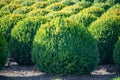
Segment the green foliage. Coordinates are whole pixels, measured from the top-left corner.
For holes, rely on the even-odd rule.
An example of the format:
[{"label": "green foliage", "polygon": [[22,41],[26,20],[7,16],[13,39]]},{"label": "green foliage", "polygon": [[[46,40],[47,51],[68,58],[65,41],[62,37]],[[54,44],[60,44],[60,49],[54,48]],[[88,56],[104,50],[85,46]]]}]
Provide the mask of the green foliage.
[{"label": "green foliage", "polygon": [[49,3],[45,1],[43,2],[37,2],[34,4],[32,6],[38,9],[41,8],[46,8],[49,4]]},{"label": "green foliage", "polygon": [[94,0],[94,3],[105,3],[107,1],[105,0]]},{"label": "green foliage", "polygon": [[73,6],[68,6],[62,9],[62,11],[66,11],[72,14],[75,14],[79,12],[84,8],[78,5],[71,5]]},{"label": "green foliage", "polygon": [[109,4],[113,5],[117,3],[120,3],[120,0],[106,0],[106,3],[111,3]]},{"label": "green foliage", "polygon": [[114,53],[114,61],[117,66],[118,66],[120,72],[120,39],[119,39],[116,44],[115,46]]},{"label": "green foliage", "polygon": [[85,2],[79,1],[81,2],[78,2],[75,4],[84,8],[90,7],[92,4],[91,2]]},{"label": "green foliage", "polygon": [[114,16],[110,15],[112,16],[104,16],[99,19],[91,24],[89,28],[88,28],[91,33],[92,33],[94,37],[97,41],[98,42],[98,46],[100,57],[100,62],[101,64],[108,63],[106,64],[110,63],[113,63],[113,52],[114,46],[118,39],[118,37],[120,30],[120,21],[119,23],[120,19],[120,16],[116,16],[112,15]]},{"label": "green foliage", "polygon": [[75,4],[75,1],[73,0],[62,0],[62,3],[69,6]]},{"label": "green foliage", "polygon": [[112,6],[110,4],[106,3],[96,3],[91,7],[97,7],[102,8],[106,10],[110,8]]},{"label": "green foliage", "polygon": [[95,7],[91,7],[83,9],[80,13],[83,14],[92,14],[96,16],[96,17],[100,17],[105,11],[103,8]]},{"label": "green foliage", "polygon": [[32,17],[37,16],[44,16],[48,14],[48,13],[52,11],[48,10],[42,9],[39,9],[31,11],[27,14],[28,18],[30,16],[34,16]]},{"label": "green foliage", "polygon": [[31,56],[32,42],[37,29],[41,26],[40,25],[46,22],[46,18],[38,17],[30,17],[32,18],[27,18],[17,23],[17,25],[12,29],[11,34],[11,38],[9,43],[10,47],[8,48],[10,48],[11,56],[15,61],[21,65],[29,65],[33,64],[31,60]]},{"label": "green foliage", "polygon": [[58,11],[65,7],[65,5],[59,2],[57,3],[52,4],[45,8],[48,10]]},{"label": "green foliage", "polygon": [[25,14],[33,10],[33,8],[29,6],[24,6],[26,7],[21,7],[16,9],[13,13],[14,14]]},{"label": "green foliage", "polygon": [[96,42],[86,28],[79,24],[71,20],[61,18],[57,18],[52,21],[51,22],[41,26],[39,30],[37,32],[34,39],[32,53],[32,58],[34,62],[42,72],[44,72],[48,74],[61,75],[78,74],[87,74],[91,72],[97,64],[99,58],[97,50],[97,46]]},{"label": "green foliage", "polygon": [[0,21],[0,31],[5,37],[7,41],[8,43],[9,41],[11,36],[10,35],[11,31],[14,26],[18,21],[23,19],[25,16],[24,15],[16,14],[11,14],[13,15],[8,15],[1,18]]},{"label": "green foliage", "polygon": [[8,52],[8,47],[5,39],[1,33],[0,35],[0,70],[1,70],[7,61],[8,55],[9,55]]},{"label": "green foliage", "polygon": [[99,17],[97,17],[92,14],[83,14],[79,13],[79,14],[71,16],[70,18],[73,20],[79,22],[77,23],[81,23],[86,27],[87,27],[98,18]]},{"label": "green foliage", "polygon": [[80,1],[87,2],[94,2],[94,0],[82,0]]},{"label": "green foliage", "polygon": [[10,4],[8,5],[7,5],[1,8],[0,11],[0,17],[10,14],[12,14],[14,10],[22,6],[20,5],[16,4],[18,5],[14,4]]},{"label": "green foliage", "polygon": [[53,11],[55,12],[51,12],[46,15],[48,18],[52,19],[58,17],[67,17],[71,16],[71,13],[62,11]]},{"label": "green foliage", "polygon": [[120,77],[115,77],[117,78],[110,79],[113,80],[120,80]]},{"label": "green foliage", "polygon": [[36,2],[33,0],[25,0],[25,1],[21,3],[21,5],[26,6],[30,6],[34,4]]},{"label": "green foliage", "polygon": [[0,1],[0,8],[1,8],[7,4],[7,3]]}]

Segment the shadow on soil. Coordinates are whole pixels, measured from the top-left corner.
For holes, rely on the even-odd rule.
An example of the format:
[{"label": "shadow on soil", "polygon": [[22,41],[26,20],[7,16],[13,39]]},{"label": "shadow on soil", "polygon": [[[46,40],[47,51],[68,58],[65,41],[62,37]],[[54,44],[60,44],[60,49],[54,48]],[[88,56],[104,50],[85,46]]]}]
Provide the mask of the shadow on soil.
[{"label": "shadow on soil", "polygon": [[54,76],[43,74],[35,76],[29,76],[25,77],[27,76],[23,77],[15,77],[17,76],[13,77],[1,76],[0,75],[0,80],[112,80],[112,78],[119,77],[120,77],[120,74],[116,74],[102,75],[86,75],[72,76],[63,76],[65,77]]}]

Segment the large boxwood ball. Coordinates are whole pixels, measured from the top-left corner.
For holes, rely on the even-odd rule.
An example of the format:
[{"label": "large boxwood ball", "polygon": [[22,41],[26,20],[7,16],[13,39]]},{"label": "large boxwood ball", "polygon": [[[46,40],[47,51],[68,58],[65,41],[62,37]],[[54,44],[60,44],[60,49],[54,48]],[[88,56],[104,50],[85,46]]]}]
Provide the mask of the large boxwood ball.
[{"label": "large boxwood ball", "polygon": [[5,37],[7,41],[8,42],[9,42],[11,35],[11,31],[18,21],[23,20],[21,19],[25,18],[25,15],[17,14],[13,14],[11,15],[7,15],[1,18],[0,21],[0,32],[3,33],[3,34]]},{"label": "large boxwood ball", "polygon": [[10,47],[9,48],[11,53],[11,57],[18,63],[21,65],[29,65],[33,64],[31,60],[31,55],[32,43],[34,36],[35,35],[37,30],[40,26],[42,24],[46,22],[46,18],[38,17],[29,17],[31,18],[27,18],[17,23],[17,25],[14,25],[16,26],[12,29],[11,34],[11,38],[9,44]]},{"label": "large boxwood ball", "polygon": [[7,61],[8,55],[8,48],[5,38],[4,37],[0,32],[0,70],[1,70]]},{"label": "large boxwood ball", "polygon": [[118,66],[120,72],[120,39],[119,39],[116,44],[115,46],[114,53],[114,61],[117,66]]},{"label": "large boxwood ball", "polygon": [[55,19],[51,22],[41,26],[39,30],[37,32],[34,39],[32,53],[32,58],[35,64],[38,66],[39,70],[48,74],[59,75],[79,74],[87,74],[91,72],[97,64],[99,59],[99,56],[97,50],[97,46],[96,42],[86,28],[81,25],[76,23],[73,21],[66,19],[59,18]]},{"label": "large boxwood ball", "polygon": [[98,43],[98,47],[100,56],[100,63],[103,64],[108,63],[106,64],[111,63],[113,63],[113,52],[114,46],[118,39],[118,36],[120,32],[120,15],[119,17],[117,16],[112,15],[110,16],[105,16],[92,23],[89,28],[89,30],[93,35],[95,39],[96,39]]}]

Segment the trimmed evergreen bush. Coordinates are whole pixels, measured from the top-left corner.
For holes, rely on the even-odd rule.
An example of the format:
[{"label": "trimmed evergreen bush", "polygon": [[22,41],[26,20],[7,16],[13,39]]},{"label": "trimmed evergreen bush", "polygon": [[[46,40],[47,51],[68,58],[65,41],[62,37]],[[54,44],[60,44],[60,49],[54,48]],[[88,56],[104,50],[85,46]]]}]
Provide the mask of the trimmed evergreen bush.
[{"label": "trimmed evergreen bush", "polygon": [[52,12],[51,12],[46,15],[47,17],[48,18],[53,19],[57,17],[67,17],[71,16],[71,13],[62,11],[54,11]]},{"label": "trimmed evergreen bush", "polygon": [[36,10],[31,11],[26,15],[29,16],[34,16],[32,17],[37,16],[44,16],[48,14],[48,13],[52,11],[43,9],[38,9]]},{"label": "trimmed evergreen bush", "polygon": [[63,8],[62,11],[66,11],[72,14],[76,14],[82,10],[84,8],[78,5],[71,5],[73,6],[68,6]]},{"label": "trimmed evergreen bush", "polygon": [[113,63],[113,52],[114,46],[118,39],[119,31],[120,33],[120,27],[119,29],[120,25],[120,21],[119,23],[120,19],[120,15],[119,17],[117,16],[112,15],[110,16],[106,16],[102,17],[96,21],[92,23],[88,29],[89,29],[89,30],[93,35],[96,40],[97,40],[98,44],[98,48],[100,56],[100,63],[103,64],[108,63],[106,64]]},{"label": "trimmed evergreen bush", "polygon": [[105,0],[94,0],[94,3],[105,3],[107,1]]},{"label": "trimmed evergreen bush", "polygon": [[21,5],[15,4],[11,4],[7,5],[1,8],[0,11],[0,17],[10,14],[12,14],[14,10],[20,7],[21,7]]},{"label": "trimmed evergreen bush", "polygon": [[42,24],[46,22],[46,18],[38,17],[30,17],[32,18],[27,18],[17,23],[17,25],[12,29],[11,34],[11,38],[9,43],[10,47],[8,48],[10,48],[11,56],[15,61],[21,65],[29,65],[33,64],[31,60],[31,55],[32,43],[34,36],[35,35],[37,30],[40,26]]},{"label": "trimmed evergreen bush", "polygon": [[20,14],[11,14],[13,15],[8,15],[1,18],[0,21],[0,31],[5,37],[7,41],[8,42],[9,42],[11,35],[10,36],[12,28],[16,25],[16,23],[24,18],[25,18],[25,16]]},{"label": "trimmed evergreen bush", "polygon": [[106,3],[96,3],[91,7],[97,7],[102,8],[106,10],[107,10],[112,6],[110,4]]},{"label": "trimmed evergreen bush", "polygon": [[84,8],[90,7],[92,4],[91,2],[84,2],[80,1],[75,4]]},{"label": "trimmed evergreen bush", "polygon": [[83,14],[79,13],[79,14],[71,16],[70,17],[71,19],[78,22],[78,23],[82,23],[85,27],[87,27],[98,18],[99,17],[97,17],[92,14]]},{"label": "trimmed evergreen bush", "polygon": [[24,14],[28,13],[34,9],[30,6],[24,6],[26,7],[21,7],[17,9],[12,13],[14,14]]},{"label": "trimmed evergreen bush", "polygon": [[7,61],[8,55],[9,55],[8,52],[8,47],[5,39],[3,35],[0,33],[0,70],[1,70]]},{"label": "trimmed evergreen bush", "polygon": [[75,1],[73,0],[62,0],[62,3],[68,6],[75,4]]},{"label": "trimmed evergreen bush", "polygon": [[7,4],[7,3],[0,1],[0,9]]},{"label": "trimmed evergreen bush", "polygon": [[80,13],[83,14],[92,14],[96,16],[96,17],[100,17],[105,11],[103,8],[95,7],[91,7],[83,9]]},{"label": "trimmed evergreen bush", "polygon": [[59,2],[57,3],[52,4],[47,7],[46,6],[46,10],[58,11],[65,7],[65,5]]},{"label": "trimmed evergreen bush", "polygon": [[86,28],[79,24],[78,24],[71,20],[60,18],[56,18],[58,19],[55,19],[51,22],[41,26],[39,30],[37,32],[34,39],[32,53],[32,58],[35,64],[38,66],[39,70],[48,74],[61,75],[78,74],[87,74],[91,72],[97,64],[98,63],[99,55],[98,57],[97,46],[96,41],[95,41],[90,33]]},{"label": "trimmed evergreen bush", "polygon": [[109,4],[113,5],[117,3],[120,3],[120,0],[106,0],[106,3],[111,3]]},{"label": "trimmed evergreen bush", "polygon": [[21,5],[26,6],[30,6],[34,4],[36,2],[33,0],[25,0],[25,1],[21,3]]},{"label": "trimmed evergreen bush", "polygon": [[80,1],[87,2],[94,2],[94,0],[82,0]]},{"label": "trimmed evergreen bush", "polygon": [[46,1],[42,2],[37,2],[31,6],[38,8],[37,9],[41,8],[45,8],[50,4]]},{"label": "trimmed evergreen bush", "polygon": [[120,72],[120,39],[119,39],[116,44],[115,46],[114,53],[114,61],[117,66],[118,66]]}]

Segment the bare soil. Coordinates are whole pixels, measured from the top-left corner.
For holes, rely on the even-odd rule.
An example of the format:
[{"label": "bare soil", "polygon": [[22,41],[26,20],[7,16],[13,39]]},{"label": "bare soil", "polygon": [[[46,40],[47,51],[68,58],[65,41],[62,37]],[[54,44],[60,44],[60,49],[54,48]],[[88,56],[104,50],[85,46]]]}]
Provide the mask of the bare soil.
[{"label": "bare soil", "polygon": [[15,62],[11,62],[9,66],[5,66],[3,70],[1,71],[0,72],[0,80],[111,80],[111,79],[116,77],[120,77],[120,73],[117,72],[117,67],[114,65],[101,65],[97,66],[93,72],[91,74],[87,75],[79,75],[63,76],[58,76],[48,75],[39,71],[38,70],[35,66],[20,66],[16,63]]}]

